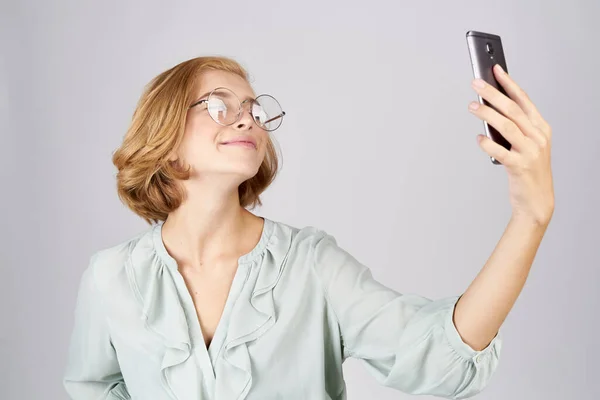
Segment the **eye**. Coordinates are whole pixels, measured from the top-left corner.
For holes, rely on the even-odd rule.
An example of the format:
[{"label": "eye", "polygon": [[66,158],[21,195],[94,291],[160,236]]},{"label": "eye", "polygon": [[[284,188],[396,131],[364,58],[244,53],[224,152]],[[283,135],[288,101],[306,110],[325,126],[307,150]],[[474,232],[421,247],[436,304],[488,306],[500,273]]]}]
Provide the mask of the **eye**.
[{"label": "eye", "polygon": [[254,103],[252,109],[252,113],[256,121],[262,124],[263,123],[267,120],[267,114],[266,114],[264,109],[260,104],[256,103]]},{"label": "eye", "polygon": [[209,102],[208,107],[209,113],[215,117],[216,118],[221,118],[226,117],[228,108],[224,101],[222,99],[214,98]]}]

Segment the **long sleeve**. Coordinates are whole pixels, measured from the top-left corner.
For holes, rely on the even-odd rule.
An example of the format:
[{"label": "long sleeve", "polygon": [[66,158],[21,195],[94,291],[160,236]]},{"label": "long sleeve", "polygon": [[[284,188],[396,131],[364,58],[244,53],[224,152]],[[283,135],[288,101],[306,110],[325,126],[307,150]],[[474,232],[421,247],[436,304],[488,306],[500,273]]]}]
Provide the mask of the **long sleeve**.
[{"label": "long sleeve", "polygon": [[483,351],[476,351],[466,344],[459,335],[453,322],[454,306],[460,296],[433,301],[417,295],[401,294],[387,287],[373,278],[370,269],[363,265],[347,252],[338,246],[333,236],[324,233],[318,238],[314,248],[313,267],[322,285],[327,300],[337,319],[340,329],[345,357],[352,357],[363,360],[368,370],[381,384],[412,394],[425,394],[454,399],[464,399],[479,393],[488,383],[498,364],[501,342],[498,334]]},{"label": "long sleeve", "polygon": [[67,366],[63,382],[65,389],[72,400],[129,400],[130,396],[123,380],[116,354],[111,342],[106,317],[103,311],[100,297],[95,282],[93,265],[95,257],[92,257],[89,267],[83,273],[80,283],[74,315],[74,325],[69,348]]}]

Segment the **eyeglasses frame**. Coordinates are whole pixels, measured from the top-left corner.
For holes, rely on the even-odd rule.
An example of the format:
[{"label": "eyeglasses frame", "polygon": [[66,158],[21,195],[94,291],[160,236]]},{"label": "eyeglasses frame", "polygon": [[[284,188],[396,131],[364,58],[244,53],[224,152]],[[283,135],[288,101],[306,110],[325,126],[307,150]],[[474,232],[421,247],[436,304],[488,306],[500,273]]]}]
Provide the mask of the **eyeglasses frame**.
[{"label": "eyeglasses frame", "polygon": [[262,126],[257,123],[255,117],[252,112],[252,109],[250,109],[250,113],[255,124],[260,128],[264,130],[269,132],[273,132],[281,126],[283,122],[283,118],[286,115],[277,99],[272,96],[268,94],[262,94],[253,99],[247,99],[241,102],[239,98],[232,90],[225,87],[217,87],[209,93],[207,98],[199,100],[189,106],[188,110],[201,104],[205,102],[208,104],[210,98],[214,92],[220,89],[224,89],[229,91],[237,98],[240,105],[237,116],[236,120],[229,124],[224,124],[218,121],[209,113],[214,122],[222,126],[229,126],[234,124],[238,122],[243,114],[244,104],[249,101],[258,103],[257,99],[263,96],[267,96],[272,98],[279,106],[281,110],[282,110],[280,114],[266,121],[264,125],[279,118],[282,118],[281,123],[274,129],[269,130]]}]

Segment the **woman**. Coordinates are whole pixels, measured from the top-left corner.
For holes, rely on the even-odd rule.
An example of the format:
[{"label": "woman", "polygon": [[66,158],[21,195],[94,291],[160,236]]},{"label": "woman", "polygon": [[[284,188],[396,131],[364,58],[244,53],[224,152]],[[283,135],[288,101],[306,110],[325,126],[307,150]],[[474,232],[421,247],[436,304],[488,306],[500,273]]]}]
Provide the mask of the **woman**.
[{"label": "woman", "polygon": [[153,226],[127,242],[94,253],[81,280],[64,385],[72,399],[194,399],[346,399],[342,363],[348,356],[361,359],[371,374],[382,384],[411,394],[429,394],[450,398],[466,398],[483,390],[497,366],[501,343],[497,333],[523,286],[536,251],[553,212],[553,193],[550,166],[550,129],[529,100],[508,75],[496,70],[496,76],[513,100],[489,86],[473,87],[507,117],[483,105],[472,112],[499,129],[514,146],[510,152],[482,136],[480,147],[503,164],[509,175],[513,216],[500,243],[476,279],[461,296],[432,301],[415,295],[402,295],[374,280],[370,270],[337,245],[334,237],[314,227],[296,228],[255,215],[246,209],[260,203],[260,195],[274,179],[279,163],[269,133],[279,127],[285,114],[275,99],[267,95],[256,98],[243,68],[230,58],[202,57],[183,62],[156,77],[143,93],[121,147],[114,153],[119,196],[127,206]]}]

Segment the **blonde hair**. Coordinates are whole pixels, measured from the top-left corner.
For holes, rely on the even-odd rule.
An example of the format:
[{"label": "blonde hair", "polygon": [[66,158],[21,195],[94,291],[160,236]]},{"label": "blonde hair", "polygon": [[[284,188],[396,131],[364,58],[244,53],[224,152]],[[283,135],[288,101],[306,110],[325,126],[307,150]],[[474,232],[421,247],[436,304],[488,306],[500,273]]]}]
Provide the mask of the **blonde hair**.
[{"label": "blonde hair", "polygon": [[[183,62],[163,72],[154,78],[146,85],[133,114],[132,121],[119,148],[113,153],[112,161],[118,170],[116,177],[118,196],[125,205],[150,224],[165,220],[170,212],[178,208],[184,199],[185,193],[183,187],[176,181],[190,179],[189,166],[185,167],[177,160],[173,161],[169,160],[182,141],[188,108],[195,94],[193,90],[201,73],[208,70],[216,70],[234,73],[249,81],[248,73],[238,62],[226,57],[198,57]],[[262,205],[260,195],[274,180],[278,170],[279,162],[273,142],[269,136],[265,158],[256,175],[240,185],[238,191],[241,206],[253,208],[257,205]]]}]

